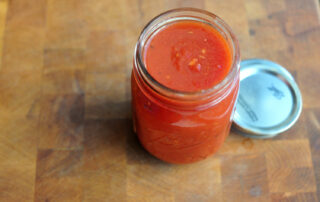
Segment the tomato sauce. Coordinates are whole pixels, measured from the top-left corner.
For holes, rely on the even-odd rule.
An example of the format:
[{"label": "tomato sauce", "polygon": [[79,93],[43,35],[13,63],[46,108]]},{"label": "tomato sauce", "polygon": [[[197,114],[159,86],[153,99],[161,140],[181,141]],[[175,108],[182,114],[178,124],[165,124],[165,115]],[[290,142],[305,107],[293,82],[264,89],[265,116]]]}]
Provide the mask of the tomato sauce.
[{"label": "tomato sauce", "polygon": [[229,71],[231,64],[231,54],[227,42],[217,30],[206,24],[193,21],[183,21],[171,24],[160,31],[149,41],[146,48],[145,61],[148,72],[160,83],[172,89],[191,92],[210,88],[211,87],[223,80]]},{"label": "tomato sauce", "polygon": [[[216,152],[222,145],[230,130],[232,115],[239,86],[239,75],[237,74],[228,87],[221,91],[216,96],[190,102],[171,98],[161,94],[151,87],[141,76],[135,65],[132,75],[132,100],[134,127],[142,146],[153,155],[162,160],[172,163],[189,163],[201,160]],[[148,39],[143,52],[143,60],[147,71],[155,81],[168,88],[180,92],[192,93],[212,88],[224,80],[230,71],[232,63],[232,53],[226,39],[216,29],[209,25],[198,21],[187,20],[175,22],[166,26]]]}]

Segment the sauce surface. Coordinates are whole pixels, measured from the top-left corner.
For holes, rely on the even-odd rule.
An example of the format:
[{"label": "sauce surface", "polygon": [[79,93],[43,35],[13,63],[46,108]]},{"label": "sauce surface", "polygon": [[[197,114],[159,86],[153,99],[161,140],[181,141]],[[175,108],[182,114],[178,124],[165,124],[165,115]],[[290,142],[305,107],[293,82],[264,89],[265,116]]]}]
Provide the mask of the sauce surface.
[{"label": "sauce surface", "polygon": [[193,21],[180,21],[169,25],[159,31],[151,38],[146,46],[144,58],[147,70],[155,80],[167,87],[179,91],[192,92],[210,88],[222,81],[226,76],[230,69],[232,59],[230,50],[226,40],[216,29],[204,23]]}]

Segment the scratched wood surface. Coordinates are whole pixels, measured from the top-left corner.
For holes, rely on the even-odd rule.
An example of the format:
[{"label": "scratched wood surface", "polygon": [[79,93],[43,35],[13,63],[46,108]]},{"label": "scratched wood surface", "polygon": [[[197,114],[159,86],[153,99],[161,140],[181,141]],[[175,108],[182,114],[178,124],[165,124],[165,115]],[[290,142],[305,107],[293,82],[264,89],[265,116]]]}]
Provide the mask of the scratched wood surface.
[{"label": "scratched wood surface", "polygon": [[[317,0],[184,0],[116,0],[0,0],[0,201],[160,201],[318,201],[320,197],[320,37],[319,6]],[[154,158],[141,148],[132,130],[130,106],[130,77],[133,49],[138,36],[144,25],[154,16],[168,9],[185,6],[202,8],[217,14],[227,21],[239,38],[242,58],[266,58],[282,64],[294,75],[301,89],[304,103],[301,117],[292,129],[270,140],[253,140],[242,137],[233,131],[220,151],[209,159],[190,165],[169,165]]]}]

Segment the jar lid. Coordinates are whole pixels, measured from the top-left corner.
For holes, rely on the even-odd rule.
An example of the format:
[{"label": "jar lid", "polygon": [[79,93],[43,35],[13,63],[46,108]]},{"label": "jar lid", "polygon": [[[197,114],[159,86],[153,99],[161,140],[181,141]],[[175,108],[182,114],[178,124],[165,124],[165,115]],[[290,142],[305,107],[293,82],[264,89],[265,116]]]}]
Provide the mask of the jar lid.
[{"label": "jar lid", "polygon": [[298,87],[291,74],[283,67],[271,61],[259,59],[249,59],[241,62],[240,67],[240,88],[233,121],[235,126],[243,132],[242,135],[254,138],[269,138],[287,130],[297,121],[302,109],[302,101],[301,94]]}]

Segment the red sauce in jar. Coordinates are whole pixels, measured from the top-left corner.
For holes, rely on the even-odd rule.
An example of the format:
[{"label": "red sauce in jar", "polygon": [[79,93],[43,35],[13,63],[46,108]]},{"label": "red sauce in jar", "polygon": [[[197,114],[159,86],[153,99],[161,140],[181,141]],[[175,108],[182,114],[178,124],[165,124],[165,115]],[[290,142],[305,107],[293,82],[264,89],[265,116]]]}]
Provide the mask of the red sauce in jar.
[{"label": "red sauce in jar", "polygon": [[161,30],[153,37],[149,41],[146,47],[145,57],[145,61],[148,72],[160,83],[172,89],[191,92],[210,88],[211,87],[223,80],[229,71],[232,62],[230,50],[226,41],[220,33],[215,29],[207,24],[193,21],[184,21],[171,24]]},{"label": "red sauce in jar", "polygon": [[[149,85],[135,66],[132,75],[132,101],[134,126],[140,141],[144,148],[159,159],[172,163],[189,163],[201,160],[216,152],[223,143],[229,132],[231,124],[231,119],[239,86],[239,74],[237,73],[229,85],[213,97],[187,102],[177,99],[173,99],[158,92]],[[191,20],[187,21],[178,21],[164,27],[148,40],[144,48],[142,57],[147,71],[157,82],[170,89],[180,92],[196,92],[214,87],[224,79],[231,70],[232,60],[232,52],[228,43],[221,33],[211,26],[205,23]]]}]

